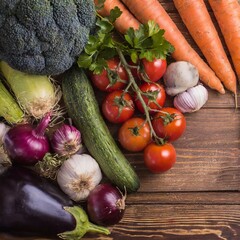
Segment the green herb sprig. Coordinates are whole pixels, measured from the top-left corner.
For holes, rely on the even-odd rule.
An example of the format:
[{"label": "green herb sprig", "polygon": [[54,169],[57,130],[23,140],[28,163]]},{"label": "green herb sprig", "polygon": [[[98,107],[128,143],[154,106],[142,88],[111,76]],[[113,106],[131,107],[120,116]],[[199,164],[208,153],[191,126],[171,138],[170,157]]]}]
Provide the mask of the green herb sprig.
[{"label": "green herb sprig", "polygon": [[140,59],[146,58],[149,61],[153,61],[154,58],[160,58],[165,59],[167,55],[168,55],[174,51],[174,47],[164,38],[164,30],[160,29],[158,25],[153,21],[149,21],[145,24],[140,24],[139,29],[135,30],[133,28],[129,28],[126,33],[127,34],[122,35],[116,31],[114,27],[114,23],[121,14],[121,10],[117,7],[116,7],[110,11],[110,15],[107,17],[102,17],[97,13],[96,30],[96,35],[89,35],[89,40],[85,48],[83,53],[79,56],[78,63],[79,67],[87,68],[88,69],[96,74],[100,74],[104,68],[107,69],[107,60],[113,57],[118,55],[117,49],[121,51],[124,56],[128,56],[131,58],[132,62],[136,63]]}]

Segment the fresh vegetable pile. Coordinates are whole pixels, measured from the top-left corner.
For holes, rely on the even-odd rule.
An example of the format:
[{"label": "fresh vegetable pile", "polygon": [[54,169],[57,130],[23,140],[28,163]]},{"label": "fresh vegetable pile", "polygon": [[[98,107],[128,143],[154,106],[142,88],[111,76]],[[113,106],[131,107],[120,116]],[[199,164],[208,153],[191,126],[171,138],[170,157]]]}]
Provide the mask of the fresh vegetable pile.
[{"label": "fresh vegetable pile", "polygon": [[[32,41],[27,52],[25,43],[20,50],[18,41],[16,45],[21,54],[16,54],[6,46],[9,37],[0,36],[0,50],[4,48],[0,55],[0,121],[0,231],[23,236],[57,236],[63,239],[79,239],[89,232],[104,234],[110,234],[108,227],[121,221],[124,215],[127,195],[137,191],[140,186],[140,179],[124,153],[140,152],[147,172],[157,174],[170,170],[178,159],[174,144],[185,132],[187,122],[184,114],[197,111],[208,101],[208,90],[200,81],[221,93],[225,92],[224,86],[236,95],[236,76],[222,48],[217,46],[222,62],[211,59],[212,54],[206,51],[206,59],[213,64],[211,70],[190,46],[157,0],[145,1],[141,0],[95,1],[96,13],[93,9],[94,1],[78,1],[59,1],[56,13],[69,14],[68,23],[59,22],[59,15],[48,16],[49,23],[45,25],[56,31],[55,24],[60,28],[57,37],[60,43],[53,41],[51,33],[46,47],[45,35],[38,42]],[[22,34],[40,31],[31,20],[33,16],[25,6],[11,8],[6,0],[0,4],[5,10],[5,26],[11,23],[10,14],[22,17],[21,12],[32,16],[22,20],[26,30]],[[203,37],[195,34],[196,27],[187,22],[188,10],[196,11],[194,4],[184,8],[184,1],[173,0],[189,31],[196,37],[196,42],[201,46]],[[44,16],[51,10],[46,3],[42,5],[36,0],[32,2],[40,27],[46,23]],[[109,130],[107,123],[117,124],[118,129],[116,140]],[[208,37],[218,39],[214,28],[210,22],[207,26],[196,22],[213,33]],[[203,1],[196,1],[206,19],[210,20]],[[220,22],[220,27],[224,29],[215,1],[209,1]],[[101,103],[96,99],[95,91],[100,91],[105,96]],[[37,49],[44,49],[39,58],[34,54]],[[70,26],[73,36],[64,38]],[[224,64],[229,71],[219,72]],[[22,25],[17,23],[16,28],[20,29]],[[240,59],[233,58],[234,64]],[[70,55],[63,60],[66,53]],[[139,7],[144,5],[145,11]],[[71,29],[71,20],[74,25]],[[172,61],[171,56],[177,61]],[[96,18],[95,27],[93,23]]]}]

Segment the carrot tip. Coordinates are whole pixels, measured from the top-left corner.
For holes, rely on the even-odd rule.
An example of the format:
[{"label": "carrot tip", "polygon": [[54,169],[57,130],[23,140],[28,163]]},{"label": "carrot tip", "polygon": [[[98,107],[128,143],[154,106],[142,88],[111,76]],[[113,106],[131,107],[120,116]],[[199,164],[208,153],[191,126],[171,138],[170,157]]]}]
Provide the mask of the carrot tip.
[{"label": "carrot tip", "polygon": [[225,92],[224,88],[220,88],[222,89],[219,89],[219,91],[221,94],[225,94]]}]

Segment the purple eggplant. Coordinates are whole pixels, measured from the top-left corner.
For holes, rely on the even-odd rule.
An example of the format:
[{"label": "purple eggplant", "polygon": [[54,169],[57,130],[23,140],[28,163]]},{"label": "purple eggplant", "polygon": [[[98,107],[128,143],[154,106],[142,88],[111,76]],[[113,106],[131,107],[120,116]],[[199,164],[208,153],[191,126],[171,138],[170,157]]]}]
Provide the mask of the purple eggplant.
[{"label": "purple eggplant", "polygon": [[0,176],[0,232],[5,232],[21,236],[33,235],[36,236],[57,236],[64,239],[79,239],[87,232],[92,232],[106,234],[110,234],[109,229],[95,225],[89,222],[88,217],[82,207],[78,206],[65,195],[55,183],[45,178],[40,177],[37,173],[27,168],[16,166],[10,168]]}]

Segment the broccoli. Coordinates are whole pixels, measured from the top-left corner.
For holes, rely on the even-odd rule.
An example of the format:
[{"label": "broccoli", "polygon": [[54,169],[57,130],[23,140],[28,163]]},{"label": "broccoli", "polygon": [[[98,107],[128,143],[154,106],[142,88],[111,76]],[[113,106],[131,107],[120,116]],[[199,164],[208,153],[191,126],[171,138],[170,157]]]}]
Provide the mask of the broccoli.
[{"label": "broccoli", "polygon": [[72,66],[78,56],[79,56],[88,40],[89,34],[94,25],[96,16],[94,2],[93,0],[0,0],[0,59],[5,61],[12,67],[20,71],[32,74],[51,75],[57,75],[64,72]]}]

